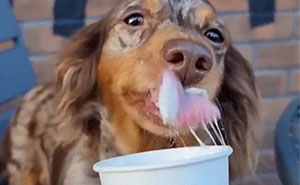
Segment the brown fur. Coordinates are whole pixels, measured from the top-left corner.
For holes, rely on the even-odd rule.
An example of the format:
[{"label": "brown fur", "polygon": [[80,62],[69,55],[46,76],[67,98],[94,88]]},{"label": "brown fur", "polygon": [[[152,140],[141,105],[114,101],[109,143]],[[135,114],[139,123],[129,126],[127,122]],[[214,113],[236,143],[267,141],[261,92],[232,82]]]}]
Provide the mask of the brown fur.
[{"label": "brown fur", "polygon": [[[229,143],[235,149],[230,161],[231,174],[233,178],[253,171],[255,164],[255,154],[258,144],[258,137],[259,113],[258,108],[259,96],[256,89],[254,75],[248,62],[232,47],[229,35],[226,29],[217,19],[213,8],[207,2],[199,0],[194,4],[189,5],[173,0],[176,5],[169,4],[164,0],[130,0],[121,2],[109,15],[98,22],[85,27],[71,39],[71,41],[58,57],[60,62],[57,68],[56,81],[52,84],[45,84],[34,89],[26,95],[15,117],[7,135],[6,144],[7,168],[11,185],[18,185],[26,183],[32,185],[79,185],[84,184],[95,185],[100,184],[97,175],[91,168],[96,161],[120,155],[157,149],[183,146],[182,140],[178,139],[174,130],[155,123],[155,119],[149,119],[141,115],[139,110],[143,107],[146,93],[151,89],[158,87],[160,73],[170,67],[160,55],[162,47],[166,41],[177,38],[190,40],[200,43],[212,53],[214,61],[214,66],[201,82],[193,85],[208,90],[210,99],[219,103],[222,108],[222,121],[225,127]],[[144,13],[145,23],[138,29],[132,29],[122,23],[123,14],[131,13],[125,7],[132,6]],[[222,30],[226,42],[220,47],[215,47],[200,34],[208,26],[216,27]],[[196,141],[189,133],[181,136],[185,144],[189,146],[196,145]],[[199,8],[183,15],[176,14],[187,6]],[[167,7],[172,6],[172,10]]]}]

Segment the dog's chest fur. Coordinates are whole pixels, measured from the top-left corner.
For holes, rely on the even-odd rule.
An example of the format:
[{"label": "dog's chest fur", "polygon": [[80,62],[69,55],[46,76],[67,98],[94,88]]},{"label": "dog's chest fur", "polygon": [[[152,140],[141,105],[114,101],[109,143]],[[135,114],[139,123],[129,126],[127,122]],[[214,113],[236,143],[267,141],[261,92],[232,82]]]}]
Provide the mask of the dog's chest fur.
[{"label": "dog's chest fur", "polygon": [[[41,176],[43,184],[79,184],[84,178],[86,184],[89,180],[91,185],[99,183],[97,174],[92,171],[93,164],[97,161],[119,155],[114,149],[113,143],[114,143],[110,126],[106,119],[101,119],[100,133],[92,136],[84,132],[76,133],[64,123],[56,123],[55,116],[55,111],[57,107],[57,103],[55,100],[55,91],[53,86],[49,85],[44,85],[36,88],[29,92],[24,98],[13,120],[11,128],[7,135],[8,167],[9,173],[19,174],[23,174],[22,171],[30,171],[39,173],[43,173]],[[16,177],[11,181],[20,182],[24,180],[22,176]]]}]

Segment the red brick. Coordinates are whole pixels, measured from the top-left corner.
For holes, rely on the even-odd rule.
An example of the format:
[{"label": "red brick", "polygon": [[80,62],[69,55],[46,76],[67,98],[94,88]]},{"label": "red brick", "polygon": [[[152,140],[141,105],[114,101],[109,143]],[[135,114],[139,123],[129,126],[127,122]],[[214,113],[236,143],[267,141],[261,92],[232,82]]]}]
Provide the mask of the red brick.
[{"label": "red brick", "polygon": [[54,73],[55,67],[57,63],[56,63],[55,59],[50,57],[50,58],[43,61],[36,61],[32,62],[33,67],[37,77],[38,81],[39,84],[48,82],[54,79]]},{"label": "red brick", "polygon": [[[248,0],[228,0],[224,1],[220,0],[209,0],[215,7],[217,10],[218,11],[248,11],[249,7],[248,2]],[[279,10],[286,10],[286,9],[290,10],[299,9],[299,1],[297,0],[277,0],[276,3],[276,9]]]},{"label": "red brick", "polygon": [[259,61],[259,67],[262,68],[279,68],[294,67],[299,66],[299,43],[288,43],[282,44],[284,43],[277,43],[279,44],[271,45],[267,45],[260,48],[258,53]]},{"label": "red brick", "polygon": [[276,3],[276,8],[281,10],[283,9],[287,9],[292,10],[299,9],[299,0],[277,0]]},{"label": "red brick", "polygon": [[278,120],[283,112],[286,108],[289,103],[290,103],[291,99],[292,98],[280,98],[276,99],[268,100],[264,100],[263,99],[261,108],[262,116],[262,120],[266,123],[272,123],[274,124],[278,122]]},{"label": "red brick", "polygon": [[257,74],[256,76],[257,80],[257,84],[259,89],[262,96],[266,96],[283,95],[286,91],[286,80],[287,82],[286,76],[284,72],[273,72],[271,73],[261,74]]},{"label": "red brick", "polygon": [[295,16],[296,22],[295,33],[296,37],[300,38],[300,14],[297,14],[297,16]]},{"label": "red brick", "polygon": [[[14,11],[16,16],[18,20],[32,20],[49,18],[53,18],[53,8],[54,0],[14,0]],[[97,16],[102,15],[108,12],[118,1],[116,0],[89,0],[87,5],[86,12],[87,16]],[[215,6],[218,11],[248,11],[248,0],[229,0],[225,1],[215,0],[209,0]],[[277,0],[276,5],[277,9],[295,9],[299,8],[299,0]]]},{"label": "red brick", "polygon": [[238,50],[245,58],[246,59],[251,63],[253,63],[253,53],[252,46],[250,45],[239,45],[235,47],[238,49]]},{"label": "red brick", "polygon": [[274,148],[275,130],[277,125],[275,124],[263,124],[263,135],[262,135],[260,148],[264,150],[267,149],[272,149]]},{"label": "red brick", "polygon": [[259,158],[257,169],[256,173],[258,174],[274,172],[275,174],[276,170],[276,166],[275,164],[276,162],[274,150],[269,150],[271,151],[262,152],[260,153]]},{"label": "red brick", "polygon": [[50,26],[44,26],[42,27],[38,27],[24,28],[23,33],[26,45],[28,49],[29,53],[50,53],[58,51],[63,47],[66,42],[66,39],[57,35],[54,35],[52,31],[52,27]]},{"label": "red brick", "polygon": [[254,28],[251,28],[249,21],[249,16],[247,15],[241,15],[231,16],[233,15],[228,16],[228,15],[222,17],[222,18],[229,29],[230,30],[233,41],[238,41],[261,40],[266,40],[277,39],[290,38],[293,34],[294,23],[293,16],[289,14],[277,14],[275,17],[275,22],[270,24],[265,25]]},{"label": "red brick", "polygon": [[0,42],[0,52],[2,52],[6,50],[8,50],[14,47],[15,44],[13,40],[7,40],[9,41]]},{"label": "red brick", "polygon": [[217,11],[247,11],[248,9],[248,1],[246,0],[214,0],[209,0],[215,7]]},{"label": "red brick", "polygon": [[98,16],[103,15],[109,11],[118,1],[119,0],[89,0],[87,6],[86,11],[86,15],[89,17],[94,16]]},{"label": "red brick", "polygon": [[18,20],[34,20],[41,19],[52,18],[53,16],[53,8],[54,0],[14,0],[14,5],[13,9],[16,17]]},{"label": "red brick", "polygon": [[289,90],[293,92],[299,92],[300,90],[300,70],[299,70],[292,72],[292,73],[290,81],[290,87],[289,85],[290,89]]}]

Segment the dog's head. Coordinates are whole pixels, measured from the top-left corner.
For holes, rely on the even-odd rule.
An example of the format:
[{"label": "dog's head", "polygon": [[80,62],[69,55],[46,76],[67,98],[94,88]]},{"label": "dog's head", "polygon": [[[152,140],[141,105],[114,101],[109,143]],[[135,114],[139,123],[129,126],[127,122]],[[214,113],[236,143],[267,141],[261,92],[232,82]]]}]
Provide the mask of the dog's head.
[{"label": "dog's head", "polygon": [[[94,113],[79,113],[87,103],[96,101],[106,108],[107,117],[115,134],[123,140],[119,146],[121,153],[127,153],[139,151],[140,140],[140,134],[145,131],[156,135],[168,137],[175,135],[174,130],[164,126],[152,98],[156,96],[161,80],[162,73],[167,70],[173,70],[185,87],[197,87],[207,90],[209,98],[213,101],[218,101],[223,105],[222,115],[229,141],[235,150],[234,156],[240,160],[252,159],[252,149],[256,140],[254,126],[258,114],[256,101],[258,97],[254,81],[254,76],[249,65],[241,55],[232,47],[229,33],[221,21],[219,21],[213,7],[206,0],[127,0],[121,2],[102,20],[86,27],[76,35],[71,43],[61,55],[61,62],[58,68],[57,81],[60,97],[60,103],[58,109],[59,117],[66,123],[82,119],[78,114],[89,115]],[[240,171],[240,165],[233,165],[238,167],[233,171]],[[92,126],[85,126],[91,130]],[[82,122],[88,123],[90,119]]]},{"label": "dog's head", "polygon": [[220,21],[217,20],[215,12],[212,6],[205,1],[196,0],[192,1],[179,1],[153,0],[139,1],[135,1],[129,1],[119,6],[113,11],[111,20],[109,24],[110,28],[103,46],[98,68],[98,83],[101,88],[103,103],[108,110],[113,120],[127,115],[131,118],[130,122],[134,122],[142,128],[155,134],[171,136],[169,135],[174,135],[174,129],[164,126],[157,111],[153,98],[157,93],[163,72],[168,69],[174,71],[180,79],[184,86],[199,87],[207,90],[211,99],[216,99],[221,82],[223,78],[225,54],[230,44],[229,34]]}]

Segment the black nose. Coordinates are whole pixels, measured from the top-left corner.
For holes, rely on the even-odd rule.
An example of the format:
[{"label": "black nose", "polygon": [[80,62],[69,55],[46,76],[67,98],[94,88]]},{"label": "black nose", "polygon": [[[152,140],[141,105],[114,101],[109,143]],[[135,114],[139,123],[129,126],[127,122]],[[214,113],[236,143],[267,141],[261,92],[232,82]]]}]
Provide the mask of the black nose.
[{"label": "black nose", "polygon": [[162,50],[164,59],[169,63],[172,64],[172,70],[176,72],[176,73],[180,78],[184,86],[185,85],[190,85],[197,82],[201,81],[207,72],[211,69],[213,64],[212,57],[210,53],[206,47],[196,42],[188,40],[180,39],[176,39],[174,40],[170,40],[166,42]]}]

